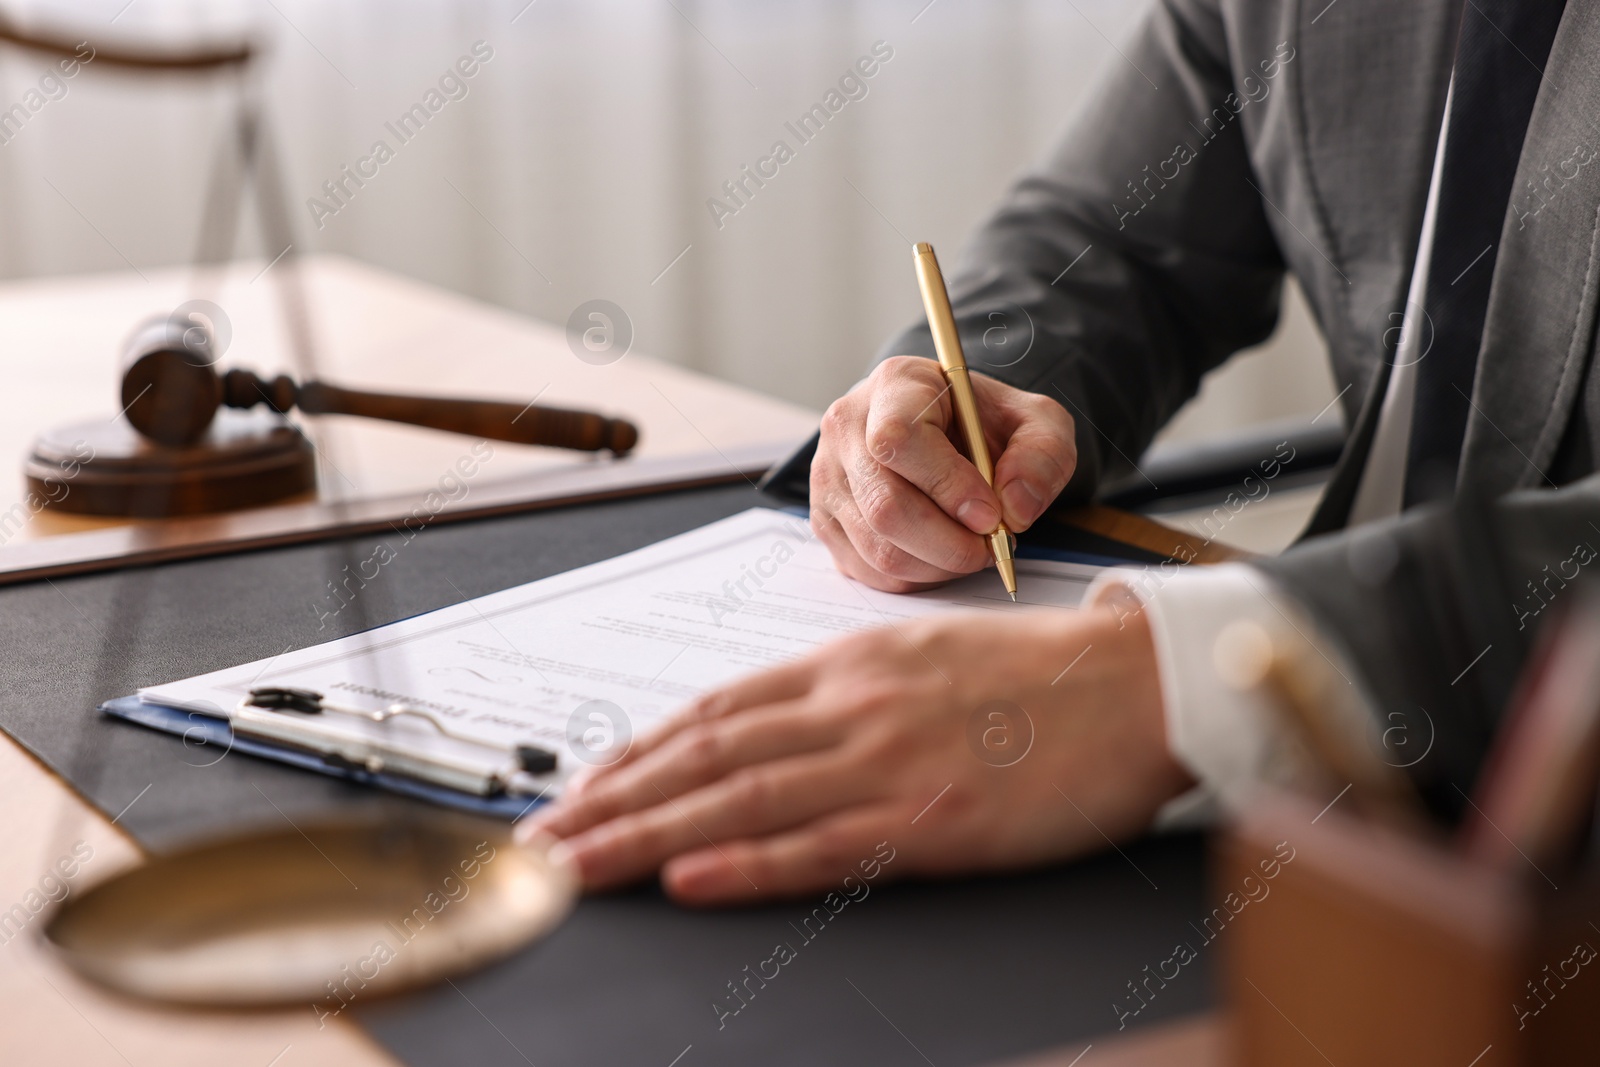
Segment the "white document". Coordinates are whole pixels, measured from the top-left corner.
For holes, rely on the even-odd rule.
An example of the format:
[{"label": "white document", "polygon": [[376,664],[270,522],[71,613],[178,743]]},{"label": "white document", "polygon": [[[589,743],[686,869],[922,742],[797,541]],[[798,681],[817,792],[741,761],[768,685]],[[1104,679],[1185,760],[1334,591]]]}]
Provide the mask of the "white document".
[{"label": "white document", "polygon": [[[1012,604],[992,567],[935,591],[909,595],[884,594],[842,577],[803,519],[776,510],[753,509],[632,553],[317,646],[141,691],[142,700],[179,708],[229,711],[254,687],[269,685],[313,689],[333,703],[375,710],[399,704],[427,711],[459,736],[499,746],[537,744],[555,751],[562,764],[556,782],[585,763],[609,763],[631,742],[695,696],[738,677],[794,659],[849,633],[960,609],[1020,612],[1076,606],[1100,568],[1052,561],[1017,560],[1020,603]],[[408,730],[425,743],[428,724],[395,719],[384,727]]]}]

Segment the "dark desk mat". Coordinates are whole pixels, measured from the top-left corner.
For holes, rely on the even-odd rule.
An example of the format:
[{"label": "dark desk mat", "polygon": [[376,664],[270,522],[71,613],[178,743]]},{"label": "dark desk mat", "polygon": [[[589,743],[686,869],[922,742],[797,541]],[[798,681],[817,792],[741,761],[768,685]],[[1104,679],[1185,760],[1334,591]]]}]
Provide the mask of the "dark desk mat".
[{"label": "dark desk mat", "polygon": [[[1126,983],[1144,981],[1185,939],[1202,953],[1162,989],[1153,979],[1149,1006],[1127,1021],[1130,1027],[1210,1007],[1213,960],[1188,921],[1203,918],[1202,851],[1198,837],[1159,839],[1070,866],[1022,876],[886,886],[847,906],[826,923],[799,928],[821,899],[736,911],[690,911],[673,907],[655,889],[589,900],[547,941],[482,974],[357,1012],[375,1035],[409,1064],[650,1066],[675,1067],[865,1065],[963,1067],[1080,1041],[1067,1057],[1118,1027],[1119,1012],[1140,1006]],[[724,1019],[713,1005],[739,1006],[727,983],[739,984],[745,1007]],[[780,942],[794,952],[786,964],[768,963]],[[779,973],[764,986],[746,976]]]},{"label": "dark desk mat", "polygon": [[[884,887],[844,909],[812,943],[794,931],[811,906],[803,903],[728,912],[693,912],[673,907],[651,889],[585,901],[557,934],[495,968],[396,1000],[351,1007],[373,1034],[407,1064],[636,1064],[687,1067],[715,1064],[973,1064],[1116,1029],[1115,1003],[1135,1005],[1127,985],[1167,956],[1203,910],[1202,849],[1193,837],[1153,839],[1115,855],[1020,877]],[[332,614],[329,579],[373,557],[376,536],[0,588],[0,725],[151,849],[223,830],[360,808],[404,814],[416,803],[108,720],[92,712],[97,703],[138,688],[300,648],[609,557],[765,502],[743,486],[686,492],[439,527],[406,542],[389,537],[395,556],[346,608]],[[1206,951],[1131,1022],[1138,1025],[1209,1005],[1211,959]],[[797,956],[721,1030],[712,1004],[784,940]]]}]

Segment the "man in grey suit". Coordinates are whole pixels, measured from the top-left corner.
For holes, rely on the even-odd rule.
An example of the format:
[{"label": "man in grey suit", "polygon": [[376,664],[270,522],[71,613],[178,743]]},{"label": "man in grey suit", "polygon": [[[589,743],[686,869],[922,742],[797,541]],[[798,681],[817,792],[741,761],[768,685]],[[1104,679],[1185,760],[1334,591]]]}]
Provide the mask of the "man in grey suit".
[{"label": "man in grey suit", "polygon": [[[811,470],[812,525],[844,573],[882,589],[917,589],[987,565],[983,536],[1000,519],[1022,532],[1054,503],[1087,500],[1106,479],[1125,472],[1209,370],[1272,331],[1286,270],[1299,280],[1325,336],[1349,431],[1346,448],[1305,541],[1276,560],[1103,577],[1081,611],[1054,618],[948,619],[852,638],[808,659],[715,692],[535,821],[560,837],[592,886],[655,872],[679,899],[707,902],[816,889],[890,839],[896,875],[1021,867],[1097,847],[1196,805],[1240,799],[1261,782],[1303,782],[1307,771],[1271,709],[1225,685],[1212,661],[1216,634],[1237,622],[1305,646],[1349,683],[1348,729],[1418,723],[1413,749],[1395,753],[1440,819],[1460,814],[1536,629],[1595,558],[1600,539],[1600,375],[1593,372],[1600,271],[1600,8],[1543,0],[1160,0],[1055,151],[1017,184],[971,243],[951,287],[965,346],[977,354],[995,313],[1026,312],[1034,338],[1025,358],[974,377],[998,464],[992,491],[951,446],[951,409],[924,325],[890,342],[873,374],[827,411]],[[1026,709],[1036,734],[1028,757],[1003,768],[975,759],[964,738],[973,710],[998,699]]]}]

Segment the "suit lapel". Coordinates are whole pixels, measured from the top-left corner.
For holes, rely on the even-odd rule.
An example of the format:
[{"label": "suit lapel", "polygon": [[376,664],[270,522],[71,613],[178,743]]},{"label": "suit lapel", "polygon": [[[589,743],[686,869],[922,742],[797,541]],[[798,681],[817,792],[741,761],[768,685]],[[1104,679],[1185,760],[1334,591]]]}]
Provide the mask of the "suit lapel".
[{"label": "suit lapel", "polygon": [[1551,54],[1523,147],[1510,208],[1502,232],[1458,480],[1492,496],[1516,488],[1542,484],[1569,421],[1591,353],[1597,295],[1600,291],[1600,104],[1600,8],[1583,0],[1569,0]]},{"label": "suit lapel", "polygon": [[1398,4],[1390,0],[1299,0],[1298,59],[1292,66],[1298,99],[1296,136],[1303,159],[1299,177],[1311,194],[1306,209],[1317,225],[1305,235],[1323,243],[1339,274],[1329,271],[1316,251],[1297,248],[1293,234],[1285,242],[1293,259],[1310,267],[1324,298],[1325,324],[1341,378],[1364,393],[1381,361],[1388,313],[1401,310],[1412,269],[1452,61],[1460,0],[1435,0]]},{"label": "suit lapel", "polygon": [[1326,242],[1326,254],[1338,268],[1330,271],[1316,252],[1298,254],[1292,243],[1285,250],[1318,310],[1337,380],[1351,387],[1345,411],[1357,410],[1344,455],[1306,535],[1343,527],[1370,444],[1388,377],[1387,360],[1410,282],[1451,66],[1462,0],[1436,0],[1398,4],[1390,0],[1298,0],[1295,137],[1301,158],[1300,179],[1308,193],[1305,211],[1316,224],[1305,235]]}]

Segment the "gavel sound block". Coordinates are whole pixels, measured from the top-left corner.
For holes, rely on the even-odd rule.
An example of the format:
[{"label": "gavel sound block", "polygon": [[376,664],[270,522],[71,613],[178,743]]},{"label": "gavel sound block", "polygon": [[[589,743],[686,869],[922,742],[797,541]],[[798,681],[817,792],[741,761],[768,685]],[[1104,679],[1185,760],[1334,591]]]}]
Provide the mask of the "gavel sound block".
[{"label": "gavel sound block", "polygon": [[281,416],[295,409],[313,415],[336,414],[373,418],[502,441],[626,455],[639,440],[634,424],[588,412],[499,401],[438,398],[358,391],[316,381],[298,383],[283,374],[267,381],[242,368],[217,373],[210,331],[197,320],[157,320],[140,329],[129,346],[120,395],[126,420],[95,421],[56,429],[39,436],[24,469],[29,488],[44,505],[58,511],[120,517],[172,517],[261,506],[315,490],[315,451],[309,439]]}]

